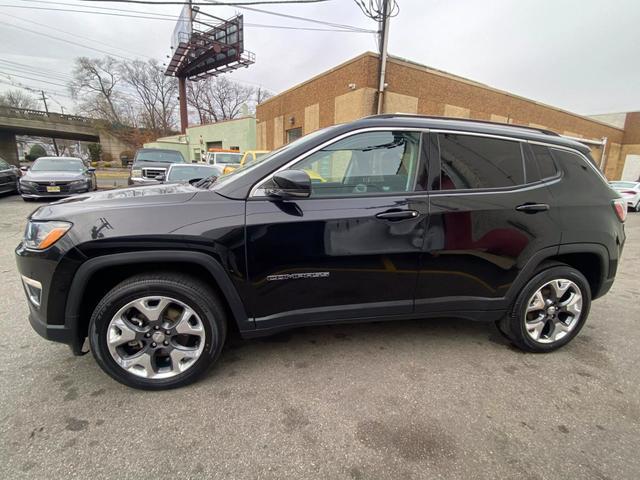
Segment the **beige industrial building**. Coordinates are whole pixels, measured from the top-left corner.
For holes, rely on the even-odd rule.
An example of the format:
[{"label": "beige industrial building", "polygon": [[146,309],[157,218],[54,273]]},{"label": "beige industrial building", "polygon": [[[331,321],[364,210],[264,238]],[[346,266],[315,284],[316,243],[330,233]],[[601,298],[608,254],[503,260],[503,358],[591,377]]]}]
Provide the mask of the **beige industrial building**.
[{"label": "beige industrial building", "polygon": [[[387,88],[385,92],[382,111],[386,113],[406,113],[476,119],[544,128],[578,139],[589,145],[595,160],[610,179],[619,179],[624,174],[633,176],[640,165],[640,112],[626,113],[587,117],[546,105],[454,75],[391,56],[388,60],[386,72]],[[367,52],[285,91],[257,106],[256,144],[258,149],[273,149],[320,128],[374,114],[377,108],[377,87],[379,71],[378,54]]]}]

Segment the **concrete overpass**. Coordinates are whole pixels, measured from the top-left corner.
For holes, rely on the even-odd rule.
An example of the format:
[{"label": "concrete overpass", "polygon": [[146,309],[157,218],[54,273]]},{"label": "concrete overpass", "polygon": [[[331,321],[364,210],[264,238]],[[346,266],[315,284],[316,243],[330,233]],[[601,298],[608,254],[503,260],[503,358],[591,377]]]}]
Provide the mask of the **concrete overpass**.
[{"label": "concrete overpass", "polygon": [[16,140],[16,135],[30,135],[61,139],[87,141],[102,144],[102,151],[111,155],[112,159],[117,161],[122,151],[131,150],[132,146],[126,144],[119,140],[107,131],[98,129],[93,120],[85,117],[31,110],[13,108],[0,105],[0,157],[15,165],[19,164]]}]

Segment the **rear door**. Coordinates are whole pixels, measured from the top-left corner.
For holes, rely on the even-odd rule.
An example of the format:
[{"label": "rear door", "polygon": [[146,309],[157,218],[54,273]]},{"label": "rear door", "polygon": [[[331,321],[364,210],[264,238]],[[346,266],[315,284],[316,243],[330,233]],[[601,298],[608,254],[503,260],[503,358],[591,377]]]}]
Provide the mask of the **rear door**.
[{"label": "rear door", "polygon": [[561,231],[549,215],[551,200],[545,181],[541,181],[525,142],[514,139],[460,132],[432,131],[430,135],[430,167],[431,173],[430,220],[425,242],[425,253],[421,261],[416,297],[416,312],[452,311],[501,309],[505,307],[503,298],[521,270],[533,254],[547,248],[558,247]]},{"label": "rear door", "polygon": [[258,188],[246,203],[248,275],[251,289],[250,310],[258,328],[305,324],[360,317],[382,317],[412,312],[417,269],[427,223],[426,168],[420,131],[376,129],[346,134],[311,151],[289,164],[287,168],[305,170],[313,181],[311,198],[284,201],[265,197],[262,188]]}]

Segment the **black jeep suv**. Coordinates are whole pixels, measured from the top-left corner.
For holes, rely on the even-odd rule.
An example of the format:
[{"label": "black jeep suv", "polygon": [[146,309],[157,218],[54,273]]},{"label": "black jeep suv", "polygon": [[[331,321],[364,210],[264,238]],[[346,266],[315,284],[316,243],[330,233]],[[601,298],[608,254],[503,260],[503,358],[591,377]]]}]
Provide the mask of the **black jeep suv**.
[{"label": "black jeep suv", "polygon": [[69,344],[75,354],[81,354],[86,337],[98,364],[115,379],[130,386],[151,389],[177,387],[193,380],[218,358],[229,327],[249,338],[305,325],[434,317],[457,317],[496,322],[503,333],[517,346],[531,352],[549,352],[569,342],[584,326],[592,300],[605,294],[612,285],[625,239],[625,203],[609,186],[593,163],[587,147],[547,131],[484,122],[385,114],[317,131],[272,153],[267,159],[218,178],[203,179],[198,185],[156,185],[83,195],[38,208],[29,218],[24,239],[15,252],[28,301],[32,326],[45,338]]}]

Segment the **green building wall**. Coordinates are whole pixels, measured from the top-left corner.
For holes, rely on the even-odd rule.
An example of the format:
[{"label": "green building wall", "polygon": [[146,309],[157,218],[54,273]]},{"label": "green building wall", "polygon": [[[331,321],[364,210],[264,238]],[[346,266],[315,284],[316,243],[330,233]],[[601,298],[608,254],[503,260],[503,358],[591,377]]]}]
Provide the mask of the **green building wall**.
[{"label": "green building wall", "polygon": [[242,118],[186,128],[186,135],[179,135],[159,138],[154,142],[145,143],[144,148],[163,148],[180,151],[187,161],[194,162],[200,161],[201,155],[210,148],[237,149],[241,152],[256,149],[256,122],[255,117],[250,116]]}]

